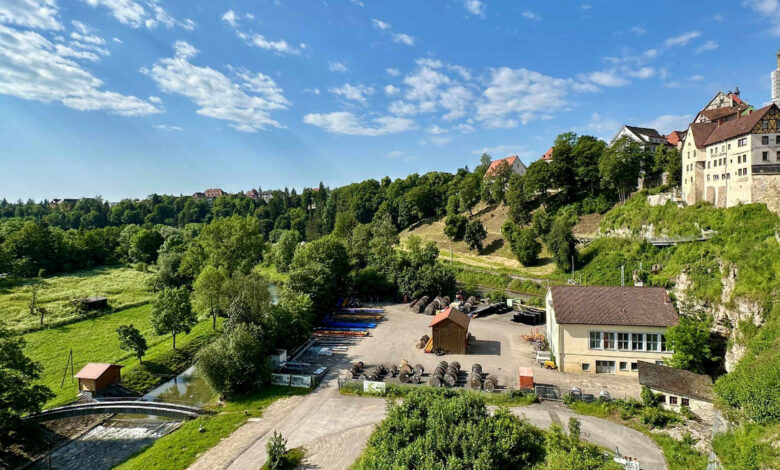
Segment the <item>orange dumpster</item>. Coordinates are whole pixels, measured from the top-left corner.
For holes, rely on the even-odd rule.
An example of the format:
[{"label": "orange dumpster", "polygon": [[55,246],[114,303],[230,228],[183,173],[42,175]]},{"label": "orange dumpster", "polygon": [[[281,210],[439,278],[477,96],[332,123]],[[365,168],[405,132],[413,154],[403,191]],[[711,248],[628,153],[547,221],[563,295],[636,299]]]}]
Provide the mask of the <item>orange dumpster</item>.
[{"label": "orange dumpster", "polygon": [[530,367],[520,367],[518,375],[518,388],[522,390],[533,390],[534,388],[533,369]]}]

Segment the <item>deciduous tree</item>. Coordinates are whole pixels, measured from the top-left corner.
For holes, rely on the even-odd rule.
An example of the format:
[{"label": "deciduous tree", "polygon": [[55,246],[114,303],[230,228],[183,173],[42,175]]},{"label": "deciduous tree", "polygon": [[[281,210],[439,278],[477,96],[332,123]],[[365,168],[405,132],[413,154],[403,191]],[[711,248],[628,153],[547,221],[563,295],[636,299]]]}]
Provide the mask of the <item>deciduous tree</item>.
[{"label": "deciduous tree", "polygon": [[151,316],[151,322],[156,334],[171,334],[173,339],[173,349],[176,349],[176,336],[181,333],[189,333],[191,329],[197,322],[197,318],[191,307],[190,299],[190,295],[186,287],[180,287],[178,288],[166,288],[159,292],[152,303]]}]

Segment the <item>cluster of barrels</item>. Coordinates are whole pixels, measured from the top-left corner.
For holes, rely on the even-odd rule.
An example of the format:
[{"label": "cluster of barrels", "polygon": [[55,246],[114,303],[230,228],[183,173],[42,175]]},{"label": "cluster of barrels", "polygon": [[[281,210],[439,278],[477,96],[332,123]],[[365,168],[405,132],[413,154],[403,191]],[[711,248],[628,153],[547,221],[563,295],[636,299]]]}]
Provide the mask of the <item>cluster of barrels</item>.
[{"label": "cluster of barrels", "polygon": [[385,366],[380,364],[379,365],[367,370],[364,374],[364,379],[371,381],[376,381],[380,379],[383,375],[389,371]]},{"label": "cluster of barrels", "polygon": [[484,376],[481,364],[473,364],[471,373],[469,374],[468,381],[469,388],[473,390],[479,390],[483,389],[489,392],[493,392],[497,386],[498,380],[495,375],[489,375],[483,379]]},{"label": "cluster of barrels", "polygon": [[402,360],[399,369],[399,380],[401,383],[405,383],[420,384],[422,375],[424,373],[424,369],[422,365],[418,364],[413,367],[406,360]]},{"label": "cluster of barrels", "polygon": [[346,375],[348,379],[357,379],[361,375],[364,365],[363,361],[359,361],[352,364],[350,369]]},{"label": "cluster of barrels", "polygon": [[438,310],[444,309],[449,305],[451,300],[449,296],[445,296],[443,297],[437,296],[434,300],[425,307],[424,313],[428,315],[433,315]]},{"label": "cluster of barrels", "polygon": [[474,307],[477,303],[477,301],[476,297],[472,296],[470,296],[463,305],[461,309],[464,313],[468,314]]},{"label": "cluster of barrels", "polygon": [[441,387],[443,386],[454,387],[457,383],[460,370],[460,365],[456,360],[448,364],[446,361],[441,361],[437,366],[432,375],[430,382],[431,385],[435,387]]},{"label": "cluster of barrels", "polygon": [[415,300],[410,303],[410,308],[413,312],[418,313],[422,313],[427,304],[428,304],[429,298],[428,296],[424,296],[419,299]]},{"label": "cluster of barrels", "polygon": [[430,339],[430,338],[427,334],[422,336],[416,346],[418,348],[416,349],[421,349],[425,348],[427,344]]}]

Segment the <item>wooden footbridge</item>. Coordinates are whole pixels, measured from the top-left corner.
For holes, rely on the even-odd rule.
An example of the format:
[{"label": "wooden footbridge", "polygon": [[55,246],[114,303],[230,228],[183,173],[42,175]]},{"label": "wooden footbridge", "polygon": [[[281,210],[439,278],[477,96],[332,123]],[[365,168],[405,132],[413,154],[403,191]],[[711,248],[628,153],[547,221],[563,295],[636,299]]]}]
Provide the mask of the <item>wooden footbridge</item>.
[{"label": "wooden footbridge", "polygon": [[105,414],[127,414],[150,415],[189,420],[205,414],[210,414],[206,410],[186,405],[163,402],[132,400],[119,400],[115,401],[96,401],[85,403],[81,403],[50,409],[29,416],[25,419],[37,422],[47,421],[78,416]]}]

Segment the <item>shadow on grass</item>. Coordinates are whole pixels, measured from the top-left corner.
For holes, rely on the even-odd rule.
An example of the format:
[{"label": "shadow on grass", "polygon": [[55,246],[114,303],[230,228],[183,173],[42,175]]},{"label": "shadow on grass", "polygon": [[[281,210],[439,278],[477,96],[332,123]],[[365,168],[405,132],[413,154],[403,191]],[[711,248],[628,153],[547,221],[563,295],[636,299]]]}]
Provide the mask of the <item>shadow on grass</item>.
[{"label": "shadow on grass", "polygon": [[493,254],[497,251],[503,247],[505,242],[503,238],[497,238],[491,242],[491,243],[479,250],[479,255],[489,255]]}]

